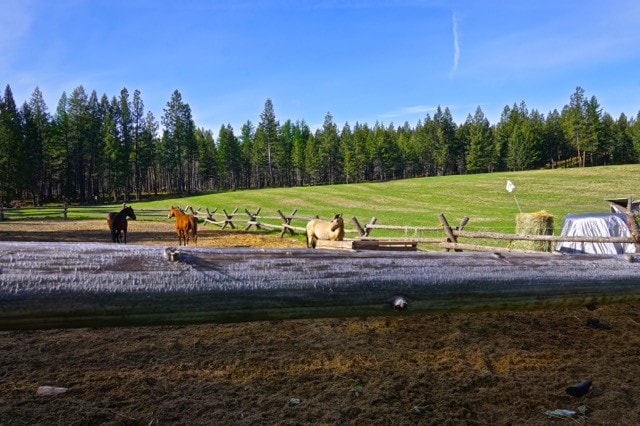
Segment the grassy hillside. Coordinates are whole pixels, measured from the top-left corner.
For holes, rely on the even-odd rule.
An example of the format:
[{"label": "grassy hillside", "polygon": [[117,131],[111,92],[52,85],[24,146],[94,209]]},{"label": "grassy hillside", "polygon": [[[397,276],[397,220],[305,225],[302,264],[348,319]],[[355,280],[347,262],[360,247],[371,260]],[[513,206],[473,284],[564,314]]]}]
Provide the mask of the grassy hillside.
[{"label": "grassy hillside", "polygon": [[[246,207],[250,212],[262,207],[262,215],[275,215],[277,208],[288,214],[297,209],[299,215],[328,217],[334,213],[343,213],[346,218],[356,217],[363,223],[375,216],[380,224],[433,226],[438,224],[438,214],[443,212],[451,224],[457,224],[465,216],[469,216],[468,230],[487,230],[499,232],[514,232],[515,216],[519,211],[530,212],[545,210],[553,215],[558,229],[566,213],[597,211],[608,211],[607,198],[640,197],[640,165],[627,165],[573,169],[564,169],[421,178],[379,183],[374,183],[253,190],[220,193],[133,204],[139,208],[166,208],[170,205],[178,205],[231,211],[237,207],[241,213]],[[511,180],[517,187],[512,193],[506,191],[506,180]]]},{"label": "grassy hillside", "polygon": [[[387,182],[238,191],[131,203],[141,220],[166,220],[161,213],[173,205],[223,211],[238,208],[238,223],[244,225],[245,208],[253,212],[261,208],[261,216],[276,216],[278,208],[286,215],[297,209],[299,218],[317,215],[325,219],[336,213],[343,213],[348,220],[355,215],[364,226],[374,215],[383,225],[438,226],[438,214],[444,213],[450,224],[457,225],[464,216],[471,218],[465,230],[503,232],[512,233],[515,229],[515,217],[518,212],[533,212],[545,210],[554,216],[556,231],[560,229],[564,216],[568,213],[608,211],[609,207],[604,198],[625,198],[629,196],[640,198],[640,165],[547,170],[420,178]],[[59,207],[45,209],[5,210],[6,219],[59,219],[62,215]],[[118,210],[121,205],[70,208],[69,217],[73,219],[104,219],[105,212]],[[508,179],[516,185],[515,191],[509,194],[505,187]],[[299,220],[294,225],[303,226]],[[158,210],[151,214],[152,209]]]}]

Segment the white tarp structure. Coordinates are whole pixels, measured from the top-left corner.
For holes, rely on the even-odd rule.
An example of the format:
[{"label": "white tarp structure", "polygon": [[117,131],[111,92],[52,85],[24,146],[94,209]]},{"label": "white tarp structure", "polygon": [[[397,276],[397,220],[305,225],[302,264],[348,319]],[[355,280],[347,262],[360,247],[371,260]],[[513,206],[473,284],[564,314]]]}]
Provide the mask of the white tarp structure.
[{"label": "white tarp structure", "polygon": [[[626,215],[617,213],[582,213],[580,214],[568,214],[563,221],[561,236],[583,236],[606,237],[632,237],[626,222]],[[630,243],[611,243],[589,242],[558,242],[555,250],[563,253],[574,254],[618,254],[635,253],[635,245]]]}]

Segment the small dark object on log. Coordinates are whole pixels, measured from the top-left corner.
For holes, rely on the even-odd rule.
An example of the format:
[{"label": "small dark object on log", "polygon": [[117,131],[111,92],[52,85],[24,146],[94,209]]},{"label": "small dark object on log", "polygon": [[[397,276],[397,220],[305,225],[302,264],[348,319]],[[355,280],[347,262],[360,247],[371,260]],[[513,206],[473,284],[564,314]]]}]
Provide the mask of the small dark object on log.
[{"label": "small dark object on log", "polygon": [[580,382],[572,385],[566,388],[566,393],[574,397],[578,398],[584,396],[591,389],[592,381],[587,379]]},{"label": "small dark object on log", "polygon": [[600,321],[599,319],[594,318],[590,318],[586,320],[586,325],[591,328],[595,329],[610,330],[612,327],[609,325]]}]

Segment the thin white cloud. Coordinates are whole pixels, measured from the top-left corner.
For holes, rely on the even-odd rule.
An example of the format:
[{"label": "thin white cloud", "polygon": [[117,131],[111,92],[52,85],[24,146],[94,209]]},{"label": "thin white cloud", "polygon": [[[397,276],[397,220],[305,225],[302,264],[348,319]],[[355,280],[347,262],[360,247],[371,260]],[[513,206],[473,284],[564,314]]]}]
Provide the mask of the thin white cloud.
[{"label": "thin white cloud", "polygon": [[453,43],[454,52],[453,65],[450,73],[450,77],[453,78],[457,70],[460,54],[460,50],[458,33],[456,13],[454,11],[452,18]]},{"label": "thin white cloud", "polygon": [[411,106],[403,107],[381,114],[379,118],[390,118],[403,117],[405,116],[422,114],[434,111],[438,108],[434,106],[419,105]]}]

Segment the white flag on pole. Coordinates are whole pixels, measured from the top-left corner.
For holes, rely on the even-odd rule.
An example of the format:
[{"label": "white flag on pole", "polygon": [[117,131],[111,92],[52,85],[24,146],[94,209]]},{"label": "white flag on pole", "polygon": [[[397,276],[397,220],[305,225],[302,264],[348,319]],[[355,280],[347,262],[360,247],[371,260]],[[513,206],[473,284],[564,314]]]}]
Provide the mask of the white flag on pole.
[{"label": "white flag on pole", "polygon": [[515,185],[509,180],[507,180],[506,186],[506,190],[511,193],[515,189]]}]

